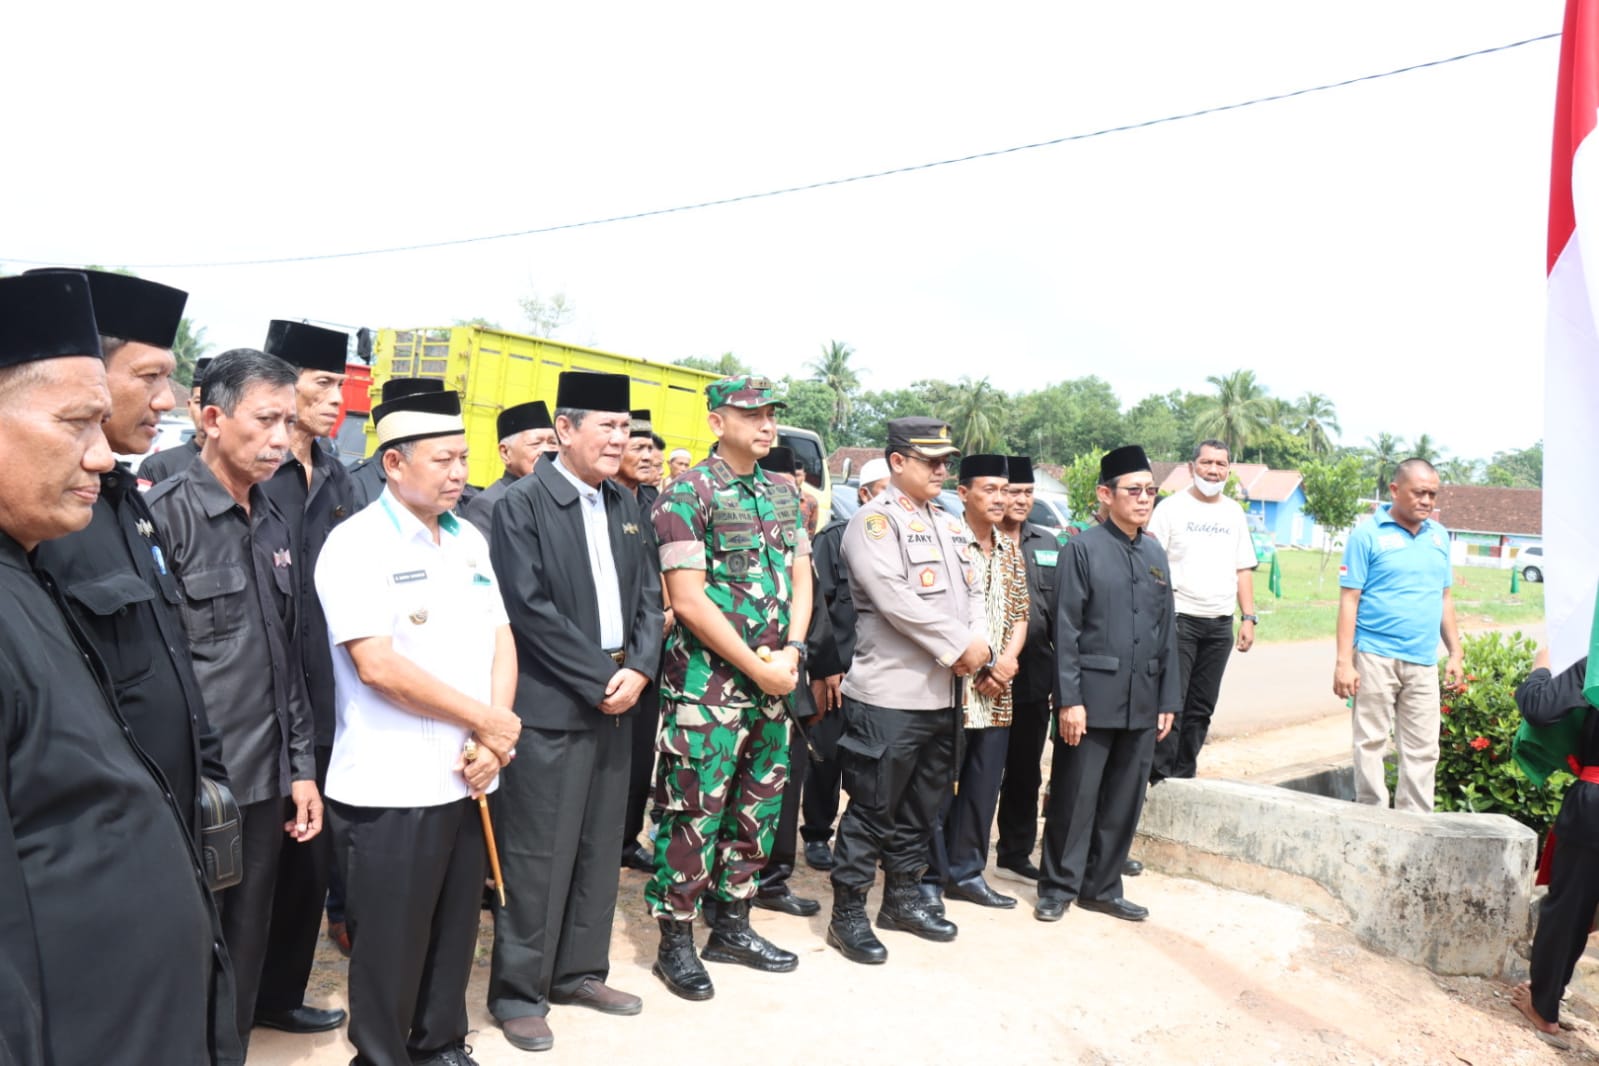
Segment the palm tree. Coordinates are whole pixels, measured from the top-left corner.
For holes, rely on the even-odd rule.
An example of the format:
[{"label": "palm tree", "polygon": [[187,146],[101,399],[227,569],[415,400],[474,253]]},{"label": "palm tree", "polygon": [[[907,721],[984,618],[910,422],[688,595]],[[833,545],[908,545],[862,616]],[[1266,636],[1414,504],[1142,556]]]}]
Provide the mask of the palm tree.
[{"label": "palm tree", "polygon": [[1441,481],[1446,484],[1459,485],[1471,485],[1477,483],[1479,472],[1479,464],[1475,461],[1452,457],[1438,466]]},{"label": "palm tree", "polygon": [[823,346],[821,357],[810,364],[814,380],[828,386],[834,394],[834,413],[832,428],[835,434],[843,433],[851,410],[851,395],[860,385],[858,373],[848,364],[855,351],[845,343],[834,340]]},{"label": "palm tree", "polygon": [[1389,476],[1400,460],[1401,442],[1396,436],[1385,432],[1374,438],[1367,437],[1367,447],[1370,460],[1375,470],[1377,489],[1377,496],[1379,500],[1385,497]]},{"label": "palm tree", "polygon": [[206,330],[204,326],[196,328],[191,319],[184,317],[180,320],[175,340],[171,349],[176,361],[174,376],[178,383],[186,388],[192,385],[193,374],[196,361],[214,346],[205,340]]},{"label": "palm tree", "polygon": [[1419,458],[1436,465],[1442,459],[1442,451],[1431,438],[1429,434],[1423,433],[1412,444],[1410,450],[1410,457]]},{"label": "palm tree", "polygon": [[964,376],[960,383],[952,388],[940,411],[940,417],[949,422],[955,442],[964,454],[990,453],[1000,450],[1004,439],[1004,418],[1007,399],[1004,394],[994,389],[986,376],[975,382]]},{"label": "palm tree", "polygon": [[1342,433],[1333,402],[1323,394],[1307,391],[1297,402],[1300,424],[1299,433],[1313,456],[1322,457],[1330,454],[1334,448],[1333,437]]},{"label": "palm tree", "polygon": [[1217,388],[1214,396],[1200,398],[1195,420],[1195,430],[1199,436],[1216,438],[1225,442],[1233,456],[1241,458],[1244,448],[1257,442],[1270,425],[1271,410],[1265,391],[1251,370],[1238,370],[1226,376],[1208,376],[1206,380]]}]

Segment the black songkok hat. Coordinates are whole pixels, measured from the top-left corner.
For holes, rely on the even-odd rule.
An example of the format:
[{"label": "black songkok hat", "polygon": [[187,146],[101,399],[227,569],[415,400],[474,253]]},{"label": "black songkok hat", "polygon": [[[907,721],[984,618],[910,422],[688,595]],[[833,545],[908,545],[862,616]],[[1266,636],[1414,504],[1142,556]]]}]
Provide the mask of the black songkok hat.
[{"label": "black songkok hat", "polygon": [[203,356],[196,359],[191,381],[191,387],[200,387],[203,383],[206,372],[213,358],[209,356]]},{"label": "black songkok hat", "polygon": [[441,390],[410,395],[381,404],[372,411],[379,446],[383,447],[420,439],[465,433],[459,393]]},{"label": "black songkok hat", "polygon": [[282,320],[271,320],[263,350],[280,358],[299,369],[309,369],[341,374],[346,372],[349,335],[343,332],[331,330],[301,322]]},{"label": "black songkok hat", "polygon": [[181,290],[134,276],[94,270],[64,271],[50,268],[27,272],[31,274],[64,273],[80,273],[87,278],[101,335],[170,350],[175,342],[188,294]]},{"label": "black songkok hat", "polygon": [[759,467],[768,472],[788,474],[794,474],[797,466],[794,452],[789,446],[775,445],[770,448],[767,454],[758,460]]},{"label": "black songkok hat", "polygon": [[444,385],[441,380],[429,378],[391,378],[381,385],[381,402],[385,404],[404,397],[421,394],[444,392]]},{"label": "black songkok hat", "polygon": [[988,454],[975,454],[963,457],[960,463],[958,478],[962,481],[983,477],[1007,478],[1007,459],[1004,455]]},{"label": "black songkok hat", "polygon": [[1030,485],[1035,484],[1033,469],[1030,457],[1022,456],[1010,456],[1006,459],[1008,475],[1008,481],[1013,485]]},{"label": "black songkok hat", "polygon": [[9,367],[46,359],[73,356],[101,357],[98,328],[88,280],[81,272],[55,271],[0,279],[0,367]]},{"label": "black songkok hat", "polygon": [[1101,459],[1100,465],[1099,484],[1106,484],[1121,476],[1131,473],[1152,470],[1143,448],[1137,445],[1128,445],[1116,449],[1108,453]]},{"label": "black songkok hat", "polygon": [[527,430],[542,429],[554,429],[547,405],[544,401],[532,401],[507,408],[497,416],[497,439],[501,440]]},{"label": "black songkok hat", "polygon": [[586,411],[613,412],[628,412],[630,408],[630,379],[629,375],[578,371],[569,371],[559,374],[556,408]]},{"label": "black songkok hat", "polygon": [[886,450],[890,452],[915,453],[926,458],[939,458],[959,453],[959,448],[952,442],[949,424],[933,417],[907,417],[891,420],[887,424],[887,441]]},{"label": "black songkok hat", "polygon": [[634,438],[641,437],[655,437],[650,409],[635,409],[630,412],[630,437]]}]

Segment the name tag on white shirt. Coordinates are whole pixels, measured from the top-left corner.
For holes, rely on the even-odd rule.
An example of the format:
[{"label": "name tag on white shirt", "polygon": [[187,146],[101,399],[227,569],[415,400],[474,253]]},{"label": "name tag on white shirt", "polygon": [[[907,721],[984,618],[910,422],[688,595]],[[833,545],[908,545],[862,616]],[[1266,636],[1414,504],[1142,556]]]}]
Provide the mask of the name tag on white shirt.
[{"label": "name tag on white shirt", "polygon": [[428,577],[427,570],[412,570],[390,574],[390,582],[397,585],[425,581]]}]

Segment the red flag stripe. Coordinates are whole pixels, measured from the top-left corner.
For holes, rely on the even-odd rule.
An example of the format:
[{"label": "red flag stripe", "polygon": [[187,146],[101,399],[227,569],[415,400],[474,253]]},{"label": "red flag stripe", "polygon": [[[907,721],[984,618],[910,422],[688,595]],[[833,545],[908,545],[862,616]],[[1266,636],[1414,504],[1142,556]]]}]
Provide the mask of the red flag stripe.
[{"label": "red flag stripe", "polygon": [[1551,270],[1575,231],[1576,225],[1571,181],[1575,153],[1585,138],[1594,130],[1599,109],[1599,0],[1567,0],[1559,73],[1553,146],[1549,216],[1549,237],[1546,269]]}]

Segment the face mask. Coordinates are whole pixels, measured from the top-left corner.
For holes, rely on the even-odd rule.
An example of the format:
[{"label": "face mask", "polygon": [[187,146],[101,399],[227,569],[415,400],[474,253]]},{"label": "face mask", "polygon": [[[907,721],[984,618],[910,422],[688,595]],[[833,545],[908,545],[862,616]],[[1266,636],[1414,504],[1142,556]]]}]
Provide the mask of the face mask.
[{"label": "face mask", "polygon": [[1226,481],[1212,482],[1196,478],[1194,484],[1202,496],[1211,500],[1221,494],[1225,487]]}]

